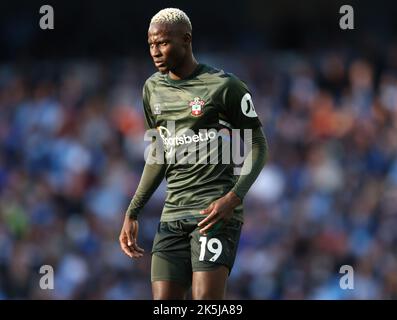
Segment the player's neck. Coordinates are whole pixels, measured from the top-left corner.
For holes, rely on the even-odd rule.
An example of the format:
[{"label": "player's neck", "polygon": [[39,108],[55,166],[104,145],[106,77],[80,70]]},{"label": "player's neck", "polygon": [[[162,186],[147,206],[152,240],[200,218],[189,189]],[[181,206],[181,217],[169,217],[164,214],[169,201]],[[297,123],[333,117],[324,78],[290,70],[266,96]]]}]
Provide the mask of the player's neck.
[{"label": "player's neck", "polygon": [[192,55],[190,59],[189,59],[179,68],[177,70],[169,71],[168,75],[170,79],[175,80],[181,80],[186,78],[190,76],[196,69],[198,65],[198,63]]}]

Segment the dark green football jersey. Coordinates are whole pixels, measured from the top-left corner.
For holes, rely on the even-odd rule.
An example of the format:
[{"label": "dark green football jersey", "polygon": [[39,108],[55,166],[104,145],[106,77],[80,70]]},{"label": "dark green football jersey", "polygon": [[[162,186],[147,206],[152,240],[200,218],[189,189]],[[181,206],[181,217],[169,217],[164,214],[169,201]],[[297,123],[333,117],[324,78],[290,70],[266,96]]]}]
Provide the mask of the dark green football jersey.
[{"label": "dark green football jersey", "polygon": [[[231,129],[253,129],[261,125],[254,108],[250,93],[247,87],[243,82],[233,75],[200,63],[191,76],[182,80],[171,80],[167,74],[156,73],[146,81],[143,92],[144,113],[147,127],[152,128],[158,131],[164,146],[167,188],[167,193],[161,221],[170,221],[194,217],[202,217],[199,212],[231,190],[239,177],[235,174],[233,161],[228,162],[223,160],[222,154],[226,149],[222,147],[212,148],[214,141],[230,139]],[[242,204],[235,209],[234,218],[243,222]],[[193,145],[195,158],[184,157],[186,149],[190,150]],[[220,133],[222,131],[228,131],[230,136]],[[219,133],[214,139],[214,132]]]}]

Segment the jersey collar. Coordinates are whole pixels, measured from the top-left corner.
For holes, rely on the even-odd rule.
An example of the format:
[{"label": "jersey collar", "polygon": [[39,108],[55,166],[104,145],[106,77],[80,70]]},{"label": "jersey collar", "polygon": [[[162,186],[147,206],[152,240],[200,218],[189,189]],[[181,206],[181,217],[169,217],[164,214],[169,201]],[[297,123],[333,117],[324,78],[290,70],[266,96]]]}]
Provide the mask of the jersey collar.
[{"label": "jersey collar", "polygon": [[172,84],[182,84],[194,78],[198,75],[199,75],[202,70],[204,66],[204,65],[199,63],[193,72],[187,77],[183,79],[178,80],[174,80],[169,77],[169,74],[166,74],[165,77],[168,82]]}]

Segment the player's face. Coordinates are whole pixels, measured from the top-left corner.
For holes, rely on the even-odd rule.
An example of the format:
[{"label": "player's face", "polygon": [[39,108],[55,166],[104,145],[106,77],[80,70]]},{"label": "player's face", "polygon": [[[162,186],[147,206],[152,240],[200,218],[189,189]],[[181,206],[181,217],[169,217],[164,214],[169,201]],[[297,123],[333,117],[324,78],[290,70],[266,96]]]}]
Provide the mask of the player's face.
[{"label": "player's face", "polygon": [[185,58],[187,51],[187,45],[183,32],[176,27],[170,25],[157,23],[155,24],[151,24],[148,31],[148,41],[152,58],[157,69],[162,73],[167,73],[170,71],[176,70],[182,63]]}]

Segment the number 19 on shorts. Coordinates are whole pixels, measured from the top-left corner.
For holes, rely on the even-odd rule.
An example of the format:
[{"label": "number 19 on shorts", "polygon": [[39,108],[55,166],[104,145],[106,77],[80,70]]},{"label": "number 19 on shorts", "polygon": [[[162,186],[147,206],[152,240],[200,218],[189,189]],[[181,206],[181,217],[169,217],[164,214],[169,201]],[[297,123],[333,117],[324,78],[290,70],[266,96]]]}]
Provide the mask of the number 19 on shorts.
[{"label": "number 19 on shorts", "polygon": [[208,242],[206,237],[203,236],[199,238],[200,244],[201,242],[199,261],[203,261],[205,256],[205,249],[209,249],[207,250],[215,255],[209,259],[209,261],[214,262],[218,259],[222,252],[222,244],[220,240],[216,238],[211,238]]}]

